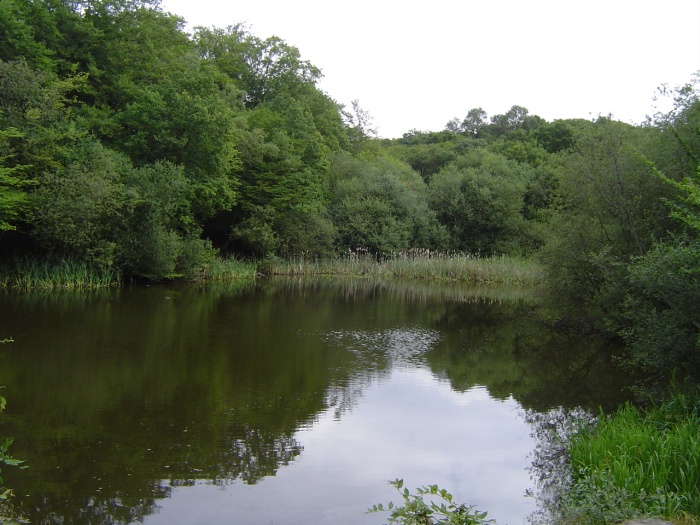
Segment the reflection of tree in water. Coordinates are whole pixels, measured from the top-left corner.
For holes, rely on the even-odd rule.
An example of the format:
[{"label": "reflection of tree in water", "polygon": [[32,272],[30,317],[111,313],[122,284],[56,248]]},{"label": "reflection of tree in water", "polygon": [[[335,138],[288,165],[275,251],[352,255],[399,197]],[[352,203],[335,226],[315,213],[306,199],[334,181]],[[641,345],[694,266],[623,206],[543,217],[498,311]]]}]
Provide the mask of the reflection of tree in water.
[{"label": "reflection of tree in water", "polygon": [[[218,485],[226,485],[238,480],[251,485],[268,476],[274,475],[280,466],[288,464],[304,450],[291,431],[280,433],[274,429],[256,428],[241,424],[232,417],[229,422],[199,420],[180,428],[170,428],[170,433],[164,433],[162,424],[145,427],[136,435],[132,426],[106,425],[102,427],[105,433],[98,441],[87,441],[75,436],[73,440],[64,439],[59,452],[70,460],[61,460],[50,454],[46,456],[31,453],[31,468],[7,478],[21,495],[31,491],[28,497],[21,498],[21,502],[32,523],[51,524],[126,524],[140,521],[157,510],[158,501],[168,497],[173,487],[190,486],[200,479]],[[163,414],[149,413],[149,417],[163,419]]]},{"label": "reflection of tree in water", "polygon": [[440,339],[439,331],[414,328],[399,329],[392,328],[383,330],[363,331],[352,330],[346,331],[333,331],[324,335],[324,339],[331,345],[352,355],[351,376],[345,381],[335,382],[328,387],[328,406],[335,408],[335,418],[339,419],[342,413],[352,408],[362,396],[362,392],[374,382],[388,376],[394,366],[425,364],[424,356]]},{"label": "reflection of tree in water", "polygon": [[514,396],[526,406],[546,406],[542,391],[558,381],[569,388],[567,375],[554,372],[552,361],[576,362],[565,347],[555,358],[542,344],[542,335],[525,324],[527,310],[520,299],[509,301],[503,292],[480,291],[477,298],[456,286],[432,287],[330,282],[329,286],[313,281],[308,286],[281,282],[227,293],[226,288],[156,288],[119,291],[118,301],[110,295],[96,296],[83,303],[72,296],[67,304],[16,298],[0,314],[33,344],[31,351],[13,353],[3,364],[1,383],[24,394],[16,397],[6,434],[15,437],[14,454],[30,461],[30,470],[7,473],[8,486],[14,486],[34,523],[131,523],[157,510],[157,501],[168,496],[172,487],[204,482],[223,485],[237,481],[253,484],[293,461],[304,450],[295,433],[331,408],[337,418],[357,404],[366,387],[388,375],[393,366],[428,365],[458,390],[485,384],[493,396]]},{"label": "reflection of tree in water", "polygon": [[236,480],[240,480],[248,484],[255,484],[265,477],[275,475],[279,467],[287,465],[293,461],[302,451],[303,447],[293,436],[285,435],[280,436],[260,429],[248,429],[244,434],[231,439],[226,447],[227,452],[214,467],[218,472],[207,472],[207,478],[217,485],[231,483]]},{"label": "reflection of tree in water", "polygon": [[599,407],[616,406],[626,395],[625,386],[630,384],[630,379],[612,363],[609,344],[599,338],[561,332],[539,322],[528,305],[518,302],[500,305],[457,303],[446,304],[442,316],[435,319],[435,326],[443,332],[444,338],[427,356],[428,362],[436,374],[450,381],[453,388],[463,392],[475,386],[486,386],[492,396],[503,399],[512,396],[525,407],[545,411],[553,406],[562,405],[570,408],[583,406],[596,411]]},{"label": "reflection of tree in water", "polygon": [[79,508],[79,511],[75,517],[53,515],[51,521],[43,521],[37,522],[42,524],[71,523],[97,525],[125,525],[143,520],[146,516],[150,515],[157,506],[155,501],[169,497],[172,487],[155,482],[153,489],[153,496],[144,499],[122,498],[117,495],[103,499],[98,496],[88,499],[85,505]]},{"label": "reflection of tree in water", "polygon": [[337,345],[342,345],[344,349],[354,354],[357,363],[362,369],[379,370],[384,370],[388,372],[392,365],[418,364],[424,362],[424,356],[440,339],[439,331],[414,328],[402,328],[368,331],[349,331],[331,332],[325,336]]},{"label": "reflection of tree in water", "polygon": [[538,412],[534,410],[527,410],[524,415],[524,419],[532,428],[532,435],[536,440],[536,446],[532,454],[532,463],[529,469],[535,487],[528,493],[537,500],[537,509],[528,517],[528,521],[534,525],[545,525],[552,522],[553,516],[559,505],[560,497],[569,485],[571,478],[568,449],[570,437],[585,424],[593,424],[596,419],[593,415],[580,408],[570,409],[559,407],[543,412]]}]

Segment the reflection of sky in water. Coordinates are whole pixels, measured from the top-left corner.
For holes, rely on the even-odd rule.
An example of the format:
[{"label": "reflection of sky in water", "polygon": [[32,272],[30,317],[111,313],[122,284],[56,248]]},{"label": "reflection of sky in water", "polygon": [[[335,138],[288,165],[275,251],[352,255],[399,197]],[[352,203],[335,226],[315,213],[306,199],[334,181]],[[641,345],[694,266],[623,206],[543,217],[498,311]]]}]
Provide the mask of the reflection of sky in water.
[{"label": "reflection of sky in water", "polygon": [[372,525],[386,522],[386,514],[363,514],[374,503],[399,502],[400,496],[386,482],[401,476],[409,488],[435,483],[453,493],[456,501],[475,505],[501,524],[520,525],[534,508],[534,501],[523,496],[530,485],[527,456],[535,446],[529,427],[521,417],[518,403],[511,399],[501,401],[492,399],[484,388],[475,388],[464,393],[453,392],[447,382],[438,381],[426,368],[395,368],[390,377],[366,387],[358,404],[337,420],[332,408],[320,415],[316,422],[298,432],[296,437],[305,449],[291,465],[280,467],[277,475],[250,487],[239,482],[219,488],[205,483],[174,489],[171,498],[160,501],[160,511],[144,520],[147,525],[198,523],[221,524],[282,524],[286,525],[365,524]]}]

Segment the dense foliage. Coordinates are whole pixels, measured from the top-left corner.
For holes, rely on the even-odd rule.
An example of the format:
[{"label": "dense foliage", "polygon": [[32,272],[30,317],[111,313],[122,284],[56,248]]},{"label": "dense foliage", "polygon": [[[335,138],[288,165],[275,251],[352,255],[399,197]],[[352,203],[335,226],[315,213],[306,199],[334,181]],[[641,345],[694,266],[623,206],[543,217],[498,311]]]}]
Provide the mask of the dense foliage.
[{"label": "dense foliage", "polygon": [[452,253],[536,257],[543,262],[559,320],[574,328],[601,331],[627,342],[623,361],[656,381],[675,376],[700,377],[700,275],[700,104],[695,83],[665,92],[675,101],[673,110],[634,127],[608,117],[547,121],[514,104],[505,114],[488,116],[482,108],[469,109],[463,119],[450,120],[443,131],[409,131],[398,139],[377,139],[367,112],[356,102],[346,109],[317,87],[322,72],[280,37],[255,37],[244,25],[186,30],[182,18],[163,11],[156,0],[5,0],[0,7],[0,264],[5,270],[34,267],[27,261],[67,261],[118,278],[156,280],[203,275],[219,256],[264,259],[303,257],[307,260],[360,252],[383,260],[416,248]]}]

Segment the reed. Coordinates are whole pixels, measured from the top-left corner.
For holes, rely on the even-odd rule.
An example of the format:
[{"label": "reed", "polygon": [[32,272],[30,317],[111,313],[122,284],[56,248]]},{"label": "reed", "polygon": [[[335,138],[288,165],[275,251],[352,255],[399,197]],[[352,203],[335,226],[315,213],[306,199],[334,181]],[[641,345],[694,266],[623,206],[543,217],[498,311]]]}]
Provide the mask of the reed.
[{"label": "reed", "polygon": [[0,267],[0,289],[53,291],[58,289],[75,290],[101,288],[119,285],[121,281],[121,275],[118,269],[106,269],[70,259],[61,260],[47,259],[43,260],[23,259]]},{"label": "reed", "polygon": [[334,258],[321,259],[298,256],[285,260],[277,259],[267,262],[264,272],[272,275],[370,277],[381,279],[440,281],[458,281],[467,283],[525,285],[539,284],[542,280],[542,271],[536,261],[520,257],[498,256],[485,257],[457,252],[432,251],[425,249],[414,249],[379,257],[364,250],[350,251]]},{"label": "reed", "polygon": [[692,515],[700,518],[700,412],[698,404],[684,403],[685,409],[682,413],[668,407],[679,402],[677,397],[668,403],[643,411],[627,403],[610,418],[603,418],[590,433],[583,432],[573,439],[570,447],[571,463],[574,485],[581,481],[595,485],[598,479],[598,490],[624,492],[630,508],[647,515],[661,515],[667,518]]},{"label": "reed", "polygon": [[233,257],[229,257],[221,258],[217,257],[201,269],[199,276],[200,280],[215,281],[225,281],[245,279],[255,279],[257,271],[257,263]]}]

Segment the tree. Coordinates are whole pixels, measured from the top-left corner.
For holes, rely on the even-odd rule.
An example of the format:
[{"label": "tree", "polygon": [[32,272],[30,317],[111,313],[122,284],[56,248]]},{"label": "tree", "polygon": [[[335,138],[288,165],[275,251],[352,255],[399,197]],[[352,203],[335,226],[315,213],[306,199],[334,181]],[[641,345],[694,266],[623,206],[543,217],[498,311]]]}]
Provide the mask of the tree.
[{"label": "tree", "polygon": [[460,151],[464,149],[464,143],[466,139],[449,131],[424,133],[415,131],[406,134],[400,139],[391,142],[387,149],[389,154],[408,163],[426,182],[443,167],[456,158]]},{"label": "tree", "polygon": [[125,205],[127,212],[123,226],[115,235],[118,259],[123,272],[133,277],[155,280],[185,276],[190,277],[213,257],[214,253],[209,242],[200,238],[201,229],[195,220],[192,209],[191,183],[186,176],[183,168],[168,162],[157,163],[128,172],[124,180],[128,200]]},{"label": "tree", "polygon": [[289,45],[278,37],[273,36],[263,40],[250,34],[243,25],[239,24],[222,29],[197,28],[195,38],[201,57],[213,63],[224,73],[236,82],[237,86],[245,92],[246,106],[251,109],[264,102],[274,99],[278,94],[294,92],[305,85],[314,84],[321,76],[321,71],[307,61],[302,60],[298,48]]},{"label": "tree", "polygon": [[341,113],[344,119],[349,139],[355,153],[359,152],[367,141],[372,138],[376,138],[377,134],[376,129],[372,127],[373,118],[369,112],[361,107],[358,99],[352,101],[350,110],[341,109]]},{"label": "tree", "polygon": [[[674,374],[677,380],[690,379],[697,382],[700,378],[700,318],[698,307],[700,300],[700,104],[697,90],[689,84],[678,89],[674,108],[667,116],[657,117],[657,122],[664,134],[655,159],[647,161],[657,178],[676,191],[665,198],[671,210],[671,215],[682,227],[681,231],[666,237],[659,236],[650,250],[630,261],[620,286],[623,305],[619,316],[613,316],[614,325],[627,344],[626,363],[635,369],[645,372],[651,385],[658,385],[671,380]],[[664,165],[664,172],[660,171],[658,165]],[[669,152],[677,153],[669,158]]]},{"label": "tree", "polygon": [[626,344],[625,363],[635,370],[643,372],[650,383],[656,385],[671,381],[674,374],[679,382],[689,377],[694,381],[700,380],[700,311],[697,306],[700,300],[700,244],[696,241],[688,244],[672,244],[658,243],[645,256],[634,259],[628,267],[625,282],[625,290],[620,317],[614,317],[618,332],[624,339]]},{"label": "tree", "polygon": [[116,264],[116,234],[124,226],[126,198],[122,180],[132,166],[127,158],[105,148],[96,139],[88,138],[75,145],[74,159],[65,166],[43,174],[38,179],[39,185],[32,195],[32,209],[31,234],[45,251],[63,257],[92,262],[108,268]]},{"label": "tree", "polygon": [[242,126],[239,120],[240,109],[237,105],[237,95],[213,67],[194,67],[184,71],[176,72],[177,76],[162,79],[159,84],[140,89],[133,102],[129,104],[114,118],[120,127],[114,144],[131,158],[136,166],[145,166],[161,161],[167,161],[183,167],[185,175],[192,184],[193,210],[199,221],[210,218],[219,211],[231,209],[236,202],[238,182],[237,172],[241,166],[237,148]]},{"label": "tree", "polygon": [[[16,229],[19,221],[24,219],[29,207],[29,195],[27,190],[31,187],[32,181],[27,179],[23,176],[24,166],[18,166],[8,167],[4,166],[7,156],[0,156],[0,235],[5,231]],[[13,127],[0,131],[0,151],[5,150],[7,142],[13,138],[21,138],[21,133]]]},{"label": "tree", "polygon": [[446,228],[450,238],[450,248],[463,251],[488,255],[496,253],[509,253],[528,247],[529,237],[525,221],[521,213],[526,183],[531,174],[528,168],[484,149],[478,149],[457,159],[431,178],[428,190],[431,208],[436,212],[438,220]]},{"label": "tree", "polygon": [[355,250],[364,248],[377,255],[384,255],[414,247],[444,247],[444,233],[437,223],[434,213],[429,209],[425,184],[417,173],[401,162],[384,157],[356,159],[346,154],[339,154],[334,159],[332,174],[335,180],[331,210],[333,221],[338,230],[338,238],[341,248]]},{"label": "tree", "polygon": [[548,153],[557,153],[571,148],[574,144],[574,121],[561,120],[557,120],[551,123],[546,123],[537,128],[534,134],[537,141]]},{"label": "tree", "polygon": [[8,62],[22,60],[26,61],[32,68],[48,72],[55,70],[56,63],[52,56],[52,51],[47,43],[59,36],[55,21],[56,15],[52,8],[51,2],[31,2],[27,0],[4,0],[0,12],[0,26],[4,41],[0,47],[0,60]]},{"label": "tree", "polygon": [[[258,255],[266,255],[273,252],[290,255],[306,252],[316,255],[329,254],[334,238],[334,231],[327,215],[327,208],[330,197],[330,184],[328,176],[329,157],[338,146],[339,119],[336,106],[324,103],[323,95],[314,88],[309,87],[308,96],[303,98],[280,94],[274,100],[261,104],[246,114],[247,127],[241,136],[240,148],[242,165],[241,174],[241,201],[232,216],[220,218],[229,221],[230,240],[241,250]],[[261,244],[255,237],[266,240]]]},{"label": "tree", "polygon": [[469,111],[461,124],[460,129],[461,132],[469,136],[476,138],[480,138],[483,134],[486,128],[488,115],[481,107],[477,108],[474,108]]}]

